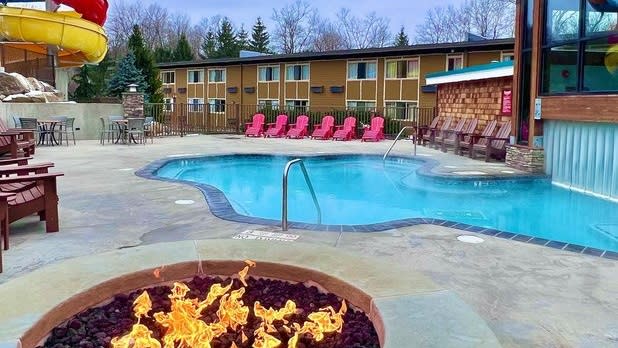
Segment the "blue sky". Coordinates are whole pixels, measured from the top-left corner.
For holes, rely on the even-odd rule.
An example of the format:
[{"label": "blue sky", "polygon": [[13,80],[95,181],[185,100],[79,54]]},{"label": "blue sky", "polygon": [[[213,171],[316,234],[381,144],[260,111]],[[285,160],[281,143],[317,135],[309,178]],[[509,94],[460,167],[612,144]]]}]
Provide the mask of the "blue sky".
[{"label": "blue sky", "polygon": [[[390,19],[392,31],[396,31],[403,24],[409,33],[413,31],[416,25],[422,22],[426,11],[431,7],[462,3],[464,0],[445,0],[441,1],[419,0],[356,0],[352,1],[332,0],[311,0],[312,5],[319,8],[322,15],[332,16],[342,7],[350,8],[356,16],[374,11],[380,15]],[[293,0],[265,0],[261,1],[239,0],[205,0],[201,1],[191,0],[142,0],[141,3],[148,4],[156,2],[172,11],[186,12],[195,21],[204,16],[208,17],[218,14],[231,18],[236,25],[244,23],[246,27],[251,27],[259,15],[270,25],[273,8],[281,8]]]}]

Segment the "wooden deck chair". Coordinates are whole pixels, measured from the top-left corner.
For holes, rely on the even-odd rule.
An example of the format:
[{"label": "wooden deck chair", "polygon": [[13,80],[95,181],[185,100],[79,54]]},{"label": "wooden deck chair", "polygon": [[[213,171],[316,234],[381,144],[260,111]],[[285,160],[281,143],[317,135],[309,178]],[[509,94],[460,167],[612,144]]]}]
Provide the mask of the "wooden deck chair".
[{"label": "wooden deck chair", "polygon": [[493,136],[497,124],[497,120],[493,120],[487,123],[481,134],[477,135],[473,133],[466,134],[462,134],[461,139],[459,142],[459,147],[455,150],[459,155],[463,155],[464,151],[468,151],[469,156],[472,157],[472,148],[475,143],[479,141],[484,144],[485,140],[481,141],[481,139],[485,139],[486,137]]},{"label": "wooden deck chair", "polygon": [[[506,144],[510,141],[509,136],[511,132],[511,121],[509,120],[502,124],[495,136],[489,136],[482,139],[472,146],[471,157],[475,157],[476,152],[481,152],[485,153],[485,161],[489,162],[490,158],[493,157],[500,160],[504,159],[506,155]],[[485,140],[482,144],[481,140]]]}]

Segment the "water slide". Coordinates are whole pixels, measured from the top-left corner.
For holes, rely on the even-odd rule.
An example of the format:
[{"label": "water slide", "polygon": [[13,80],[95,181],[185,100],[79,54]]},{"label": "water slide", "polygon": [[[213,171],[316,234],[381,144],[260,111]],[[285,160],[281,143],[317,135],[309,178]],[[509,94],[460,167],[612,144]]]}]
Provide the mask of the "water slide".
[{"label": "water slide", "polygon": [[[108,39],[102,26],[106,20],[108,5],[107,0],[55,0],[50,4],[57,9],[62,4],[70,7],[75,11],[46,11],[27,8],[0,6],[0,35],[7,41],[5,45],[19,48],[38,53],[46,54],[49,48],[57,48],[59,66],[80,66],[84,64],[96,64],[106,56]],[[32,1],[7,1],[1,0],[6,6],[6,2],[37,2],[37,0]]]}]

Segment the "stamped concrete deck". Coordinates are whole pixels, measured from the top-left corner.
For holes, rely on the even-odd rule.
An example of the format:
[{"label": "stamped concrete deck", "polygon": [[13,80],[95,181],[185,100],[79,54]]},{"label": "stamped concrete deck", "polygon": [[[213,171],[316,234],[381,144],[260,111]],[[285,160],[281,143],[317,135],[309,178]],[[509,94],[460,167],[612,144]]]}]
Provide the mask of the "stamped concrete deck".
[{"label": "stamped concrete deck", "polygon": [[[289,231],[300,236],[299,242],[327,245],[364,255],[370,255],[425,274],[442,287],[456,293],[484,319],[505,347],[543,346],[548,347],[610,347],[618,345],[618,262],[559,250],[485,236],[485,243],[476,245],[463,244],[455,239],[462,231],[437,226],[423,225],[376,233]],[[238,152],[251,153],[313,154],[318,153],[384,153],[391,142],[365,144],[358,142],[339,143],[304,140],[296,141],[276,139],[248,139],[236,136],[197,136],[193,137],[156,139],[155,144],[129,146],[113,145],[100,146],[97,142],[79,142],[77,146],[38,149],[36,161],[53,161],[66,176],[59,179],[61,232],[45,235],[43,226],[34,218],[20,221],[11,225],[11,249],[5,253],[5,272],[0,275],[0,283],[60,260],[118,249],[169,241],[227,239],[243,231],[262,227],[225,221],[210,215],[201,193],[194,188],[183,185],[143,179],[133,175],[134,171],[154,160],[168,156]],[[457,172],[461,175],[479,171],[492,175],[511,175],[519,173],[500,164],[473,160],[421,147],[417,150],[420,156],[440,161],[441,165],[433,170],[439,173]],[[395,147],[394,154],[411,154],[413,144],[403,141]],[[190,205],[176,205],[175,200],[192,200],[197,203]]]}]

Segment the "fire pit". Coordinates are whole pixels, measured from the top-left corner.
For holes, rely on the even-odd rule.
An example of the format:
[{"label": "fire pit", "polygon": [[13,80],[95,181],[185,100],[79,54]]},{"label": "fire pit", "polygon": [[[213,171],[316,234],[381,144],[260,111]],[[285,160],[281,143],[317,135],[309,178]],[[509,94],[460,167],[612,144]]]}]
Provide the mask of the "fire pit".
[{"label": "fire pit", "polygon": [[[359,340],[367,347],[385,348],[423,346],[430,342],[442,347],[456,346],[487,347],[500,346],[495,336],[475,313],[453,293],[441,289],[422,275],[404,267],[346,253],[338,249],[312,244],[225,240],[205,240],[156,244],[77,258],[49,265],[0,286],[0,347],[33,348],[73,330],[79,333],[84,331],[86,324],[96,328],[103,343],[122,343],[131,332],[140,337],[150,337],[162,343],[173,325],[168,319],[177,317],[179,308],[190,314],[193,307],[208,303],[201,315],[189,315],[193,325],[210,325],[212,333],[222,329],[217,326],[223,322],[227,332],[211,339],[212,347],[252,347],[258,339],[264,342],[260,347],[354,347]],[[102,332],[103,321],[96,323],[86,320],[90,316],[105,320],[105,309],[113,309],[117,316],[113,330]],[[58,343],[48,347],[90,347],[81,337],[80,342]],[[236,308],[233,312],[219,313],[223,301],[226,308]],[[214,298],[207,299],[214,288]],[[173,301],[179,301],[175,312]],[[281,341],[278,346],[271,338]]]}]

